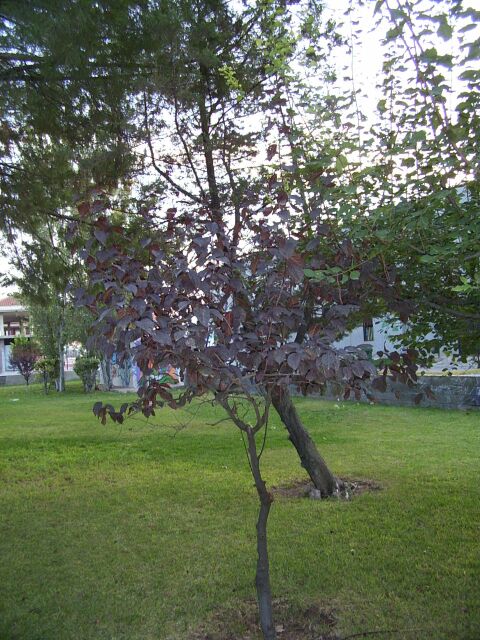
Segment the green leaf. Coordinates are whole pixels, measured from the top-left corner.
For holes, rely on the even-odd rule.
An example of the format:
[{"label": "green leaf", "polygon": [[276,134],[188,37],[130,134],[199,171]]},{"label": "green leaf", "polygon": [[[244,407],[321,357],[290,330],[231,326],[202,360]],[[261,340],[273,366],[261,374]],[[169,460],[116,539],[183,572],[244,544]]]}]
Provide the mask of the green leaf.
[{"label": "green leaf", "polygon": [[471,24],[469,24],[459,29],[459,33],[464,33],[477,28],[476,22]]},{"label": "green leaf", "polygon": [[315,271],[311,269],[305,269],[304,271],[304,275],[309,278],[316,280],[322,280],[325,278],[325,274],[321,271]]},{"label": "green leaf", "polygon": [[477,42],[475,42],[470,45],[469,46],[469,52],[465,59],[467,61],[473,60],[477,60],[480,56],[480,47]]},{"label": "green leaf", "polygon": [[437,33],[443,40],[447,41],[451,39],[453,33],[453,29],[452,28],[449,24],[445,16],[442,16],[442,20],[439,27],[437,31]]},{"label": "green leaf", "polygon": [[462,80],[477,80],[480,76],[480,72],[477,70],[472,70],[467,70],[460,74],[459,78]]},{"label": "green leaf", "polygon": [[420,257],[420,262],[427,264],[429,264],[437,261],[437,257],[429,254],[426,254]]},{"label": "green leaf", "polygon": [[343,155],[339,155],[336,160],[335,165],[336,170],[338,173],[342,173],[344,169],[348,166],[348,162],[347,158]]},{"label": "green leaf", "polygon": [[382,6],[383,5],[385,0],[377,0],[377,1],[375,5],[374,11],[374,15],[376,15],[380,10]]},{"label": "green leaf", "polygon": [[356,270],[352,270],[350,273],[350,279],[353,280],[359,280],[360,276],[360,271]]},{"label": "green leaf", "polygon": [[425,49],[419,56],[422,61],[430,62],[434,62],[438,61],[438,53],[436,48],[432,47],[428,49]]},{"label": "green leaf", "polygon": [[380,113],[384,113],[386,110],[386,101],[384,98],[377,103],[377,108]]},{"label": "green leaf", "polygon": [[401,20],[405,20],[407,17],[406,13],[403,10],[399,9],[392,8],[390,11],[391,16],[395,19]]},{"label": "green leaf", "polygon": [[386,36],[386,41],[388,42],[395,39],[397,37],[402,33],[402,25],[399,25],[387,31]]}]

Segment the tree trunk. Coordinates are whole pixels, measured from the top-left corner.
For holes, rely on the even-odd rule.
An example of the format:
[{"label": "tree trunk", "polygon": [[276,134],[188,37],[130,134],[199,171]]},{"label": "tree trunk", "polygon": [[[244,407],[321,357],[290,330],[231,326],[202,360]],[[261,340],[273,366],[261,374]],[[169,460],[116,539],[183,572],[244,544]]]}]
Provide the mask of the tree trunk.
[{"label": "tree trunk", "polygon": [[210,137],[210,122],[206,104],[206,93],[208,90],[208,70],[202,65],[200,65],[200,72],[205,83],[198,101],[204,157],[209,191],[210,206],[213,212],[218,215],[220,208],[220,201],[218,187],[215,172],[215,166],[212,143]]},{"label": "tree trunk", "polygon": [[57,387],[57,392],[64,392],[65,390],[64,356],[64,307],[62,313],[59,324],[57,334],[57,344],[59,364],[59,373]]},{"label": "tree trunk", "polygon": [[271,593],[267,539],[267,521],[273,497],[268,491],[261,475],[259,459],[257,454],[254,430],[250,429],[247,433],[250,464],[260,502],[260,509],[256,527],[257,533],[257,562],[255,582],[259,609],[260,623],[264,640],[276,640],[276,633],[273,618],[272,598]]},{"label": "tree trunk", "polygon": [[318,451],[315,444],[300,419],[291,398],[289,390],[285,387],[275,386],[271,392],[272,403],[279,415],[289,434],[289,438],[296,449],[300,458],[302,466],[305,468],[316,488],[321,492],[322,496],[331,496],[341,488],[341,484],[328,468],[324,460]]},{"label": "tree trunk", "polygon": [[110,391],[112,389],[111,364],[110,359],[102,356],[101,363],[101,367],[103,382],[106,391]]},{"label": "tree trunk", "polygon": [[273,620],[272,600],[269,573],[269,563],[267,541],[267,522],[270,509],[270,502],[261,502],[256,528],[257,530],[257,564],[255,581],[259,608],[261,629],[265,640],[275,640],[276,636]]}]

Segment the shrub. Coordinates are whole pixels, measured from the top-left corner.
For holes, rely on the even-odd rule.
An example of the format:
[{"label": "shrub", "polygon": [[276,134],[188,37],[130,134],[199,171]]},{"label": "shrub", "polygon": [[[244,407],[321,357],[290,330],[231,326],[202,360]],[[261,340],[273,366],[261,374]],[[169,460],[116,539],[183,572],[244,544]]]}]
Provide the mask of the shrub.
[{"label": "shrub", "polygon": [[82,381],[84,390],[86,393],[91,392],[95,389],[96,375],[100,364],[100,360],[92,356],[80,356],[75,359],[74,369],[75,373],[79,376]]}]

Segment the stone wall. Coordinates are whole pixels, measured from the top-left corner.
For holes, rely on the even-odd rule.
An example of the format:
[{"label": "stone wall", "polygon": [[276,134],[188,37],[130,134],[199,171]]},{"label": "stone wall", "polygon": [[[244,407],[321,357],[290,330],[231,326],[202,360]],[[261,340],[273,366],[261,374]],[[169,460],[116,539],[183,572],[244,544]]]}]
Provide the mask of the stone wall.
[{"label": "stone wall", "polygon": [[[415,406],[415,396],[428,386],[436,397],[430,400],[425,394],[418,406],[448,409],[480,409],[480,376],[423,376],[415,386],[411,387],[397,383],[389,382],[388,390],[384,393],[378,392],[374,393],[378,403],[395,406]],[[328,399],[342,399],[343,395],[330,388],[326,393],[324,397]],[[361,401],[368,402],[365,397]]]}]

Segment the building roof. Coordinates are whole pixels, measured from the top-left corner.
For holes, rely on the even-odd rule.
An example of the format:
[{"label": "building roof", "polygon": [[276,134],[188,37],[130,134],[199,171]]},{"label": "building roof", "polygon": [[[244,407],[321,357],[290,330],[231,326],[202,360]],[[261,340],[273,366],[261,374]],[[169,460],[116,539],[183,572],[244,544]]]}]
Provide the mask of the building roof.
[{"label": "building roof", "polygon": [[22,306],[20,301],[16,298],[11,296],[6,296],[8,297],[0,298],[0,307],[17,307]]}]

